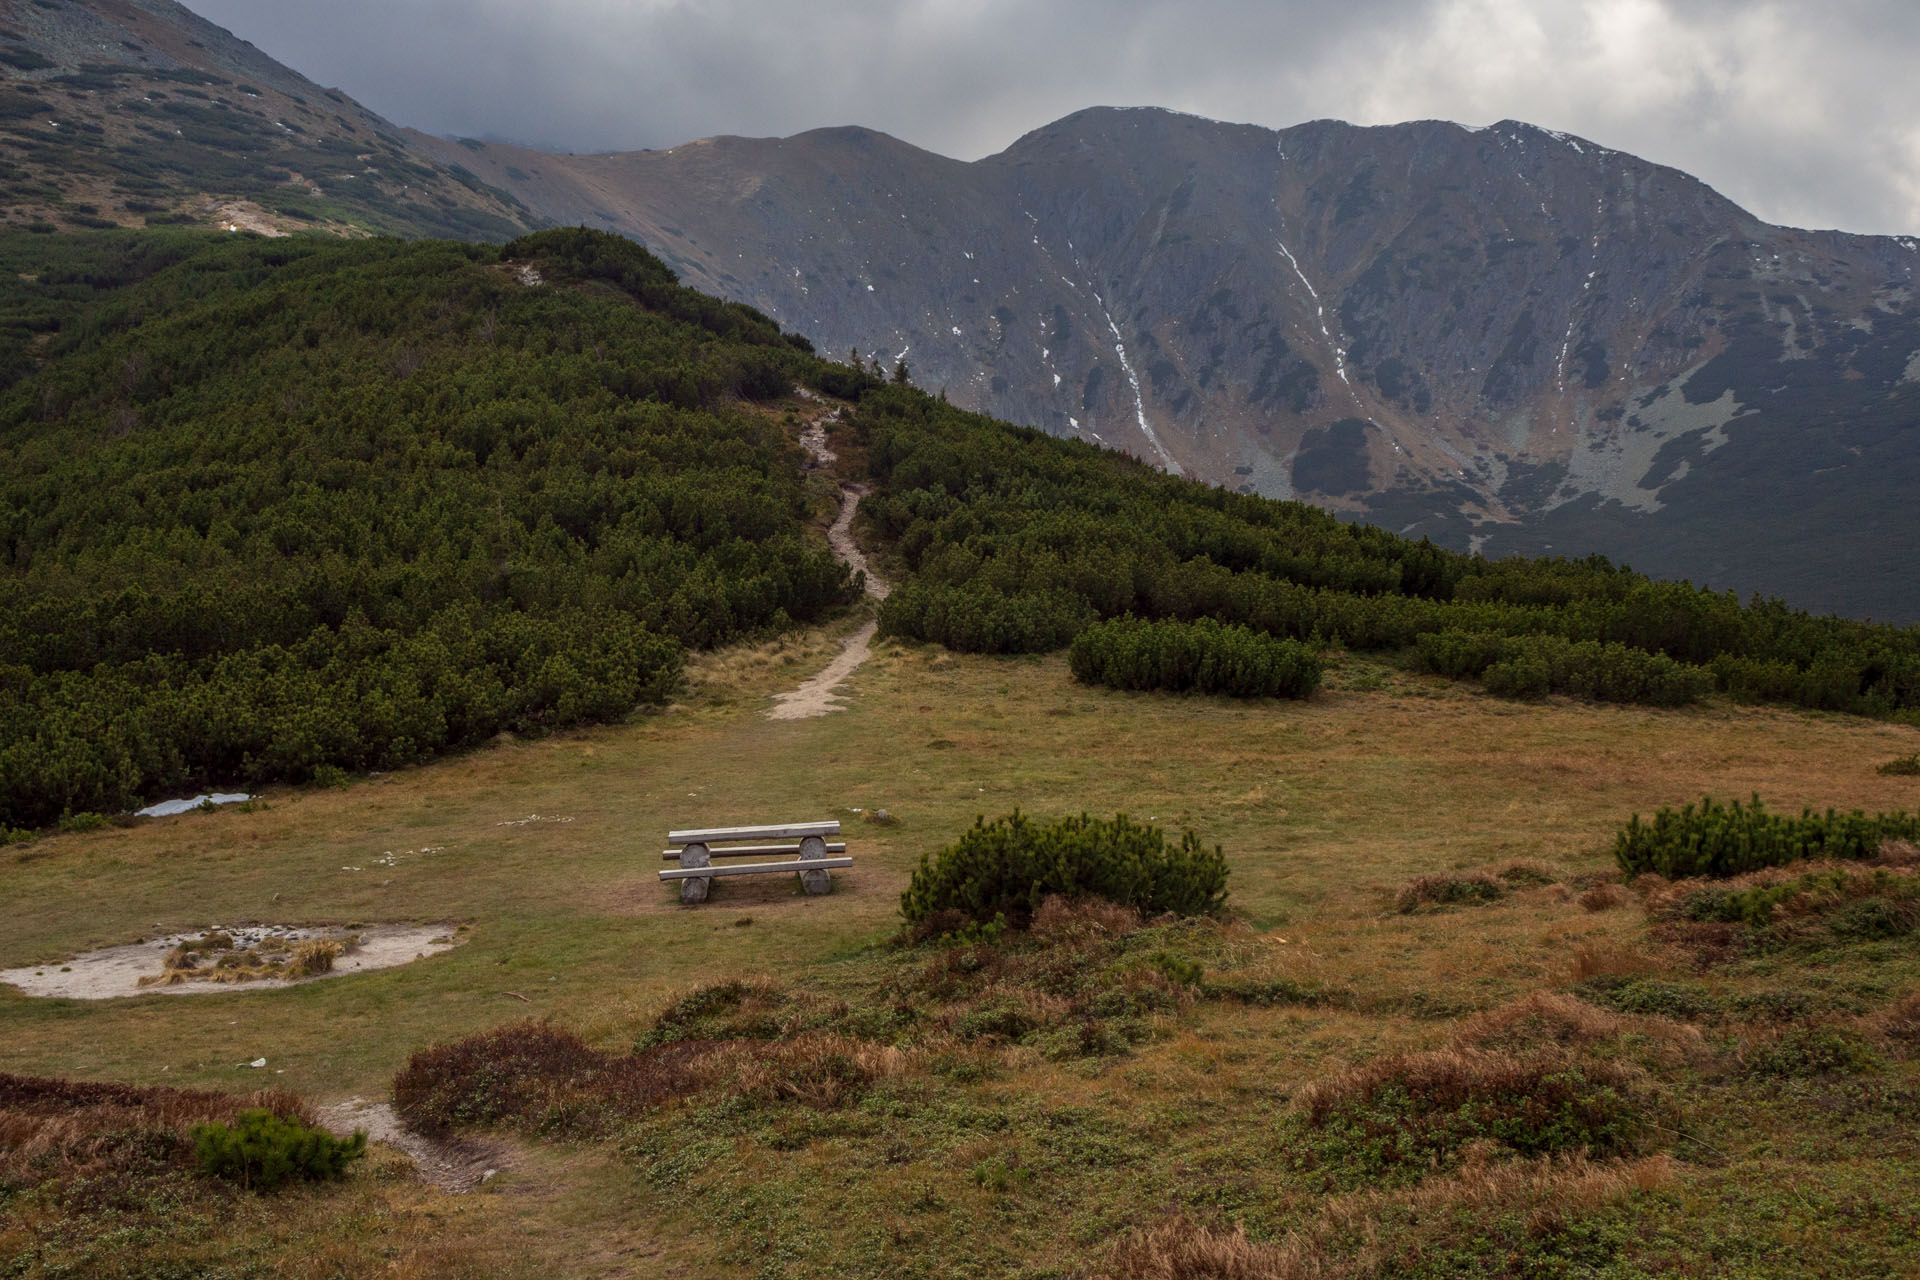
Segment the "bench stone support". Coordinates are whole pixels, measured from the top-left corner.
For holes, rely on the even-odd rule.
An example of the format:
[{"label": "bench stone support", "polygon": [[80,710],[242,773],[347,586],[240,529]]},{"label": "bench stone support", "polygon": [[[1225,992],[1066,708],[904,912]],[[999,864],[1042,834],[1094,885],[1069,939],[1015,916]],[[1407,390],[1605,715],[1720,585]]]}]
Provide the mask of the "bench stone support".
[{"label": "bench stone support", "polygon": [[[712,878],[705,876],[690,876],[681,879],[680,897],[683,904],[697,904],[707,900]],[[703,843],[693,842],[682,847],[679,861],[682,869],[708,867],[712,865],[708,846]]]},{"label": "bench stone support", "polygon": [[[821,895],[831,892],[831,876],[829,870],[818,868],[800,870],[801,881],[805,892],[810,895]],[[826,842],[820,836],[810,835],[801,839],[797,860],[803,865],[809,861],[824,860],[827,854]]]}]

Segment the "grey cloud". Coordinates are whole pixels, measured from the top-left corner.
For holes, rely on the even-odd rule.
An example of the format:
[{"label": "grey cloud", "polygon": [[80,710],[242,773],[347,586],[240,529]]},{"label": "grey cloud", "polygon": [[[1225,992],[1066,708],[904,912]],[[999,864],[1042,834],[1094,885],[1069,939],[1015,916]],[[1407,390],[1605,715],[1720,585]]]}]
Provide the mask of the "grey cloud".
[{"label": "grey cloud", "polygon": [[1770,221],[1878,232],[1920,232],[1920,102],[1909,71],[1920,51],[1920,6],[1900,0],[1364,0],[1057,0],[821,0],[804,4],[763,0],[326,0],[190,0],[190,6],[318,81],[338,85],[393,120],[436,133],[511,139],[562,151],[662,147],[710,134],[782,135],[824,125],[862,123],[948,155],[971,158],[998,150],[1026,131],[1088,104],[1158,105],[1275,127],[1324,116],[1375,124],[1431,116],[1478,124],[1513,116],[1691,171]]}]

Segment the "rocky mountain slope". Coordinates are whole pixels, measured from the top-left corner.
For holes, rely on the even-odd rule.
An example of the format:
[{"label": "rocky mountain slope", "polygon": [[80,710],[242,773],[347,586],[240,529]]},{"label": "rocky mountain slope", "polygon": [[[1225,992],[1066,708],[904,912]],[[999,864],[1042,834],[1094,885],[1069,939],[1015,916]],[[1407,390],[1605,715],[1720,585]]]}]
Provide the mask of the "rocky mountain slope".
[{"label": "rocky mountain slope", "polygon": [[409,148],[396,127],[336,90],[323,89],[171,0],[0,0],[0,198],[8,224],[46,229],[173,223],[225,226],[271,234],[299,230],[504,239],[540,223],[516,198],[484,185],[460,165],[423,157]]},{"label": "rocky mountain slope", "polygon": [[1583,140],[1509,121],[1479,131],[1437,121],[1367,129],[1324,120],[1278,131],[1151,110],[1091,109],[1052,124],[975,164],[948,160],[863,128],[823,130],[785,139],[712,138],[663,151],[584,157],[412,138],[556,219],[615,229],[648,242],[697,286],[752,303],[831,348],[908,361],[916,381],[993,415],[1123,447],[1170,469],[1267,495],[1304,497],[1373,521],[1490,553],[1603,551],[1649,570],[1841,611],[1920,620],[1913,564],[1920,528],[1904,511],[1920,471],[1920,319],[1913,306],[1915,240],[1781,229],[1759,221],[1690,176]]},{"label": "rocky mountain slope", "polygon": [[1603,552],[1664,576],[1779,594],[1803,606],[1920,622],[1920,524],[1905,514],[1920,475],[1920,320],[1913,294],[1920,241],[1770,227],[1682,172],[1511,120],[1480,130],[1432,121],[1369,129],[1321,120],[1278,131],[1146,109],[1080,111],[972,164],[949,160],[864,128],[820,130],[785,139],[718,138],[625,155],[558,155],[400,130],[335,91],[321,89],[169,0],[0,0],[0,191],[8,222],[50,228],[150,221],[488,238],[547,223],[587,224],[639,238],[697,287],[752,304],[830,349],[909,363],[917,383],[996,416],[1125,448],[1166,468],[1260,494],[1303,497],[1350,515],[1490,554]]}]

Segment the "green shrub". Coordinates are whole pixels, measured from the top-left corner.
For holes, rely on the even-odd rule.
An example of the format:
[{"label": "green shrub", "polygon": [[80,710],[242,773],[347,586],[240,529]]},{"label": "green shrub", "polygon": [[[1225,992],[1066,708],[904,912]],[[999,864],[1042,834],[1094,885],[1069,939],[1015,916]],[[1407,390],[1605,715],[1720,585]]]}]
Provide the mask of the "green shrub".
[{"label": "green shrub", "polygon": [[1880,775],[1897,776],[1920,776],[1920,752],[1911,755],[1890,760],[1878,766],[1877,771]]},{"label": "green shrub", "polygon": [[343,1177],[348,1163],[365,1156],[366,1132],[358,1130],[344,1140],[294,1119],[284,1119],[265,1109],[256,1108],[240,1111],[232,1124],[213,1122],[195,1126],[192,1131],[195,1159],[201,1172],[233,1181],[255,1191],[272,1191],[292,1180],[321,1181]]},{"label": "green shrub", "polygon": [[1221,908],[1226,898],[1227,865],[1220,848],[1206,849],[1191,832],[1184,832],[1178,845],[1169,845],[1159,828],[1134,822],[1124,815],[1102,820],[1083,815],[1039,823],[1017,811],[988,823],[980,818],[954,845],[923,858],[900,902],[903,915],[911,925],[949,917],[956,927],[966,922],[988,923],[998,916],[1017,922],[1028,921],[1048,896],[1103,898],[1151,914],[1203,915]]},{"label": "green shrub", "polygon": [[1569,639],[1558,635],[1497,635],[1445,631],[1420,636],[1416,645],[1422,662],[1432,671],[1456,679],[1478,676],[1490,693],[1519,698],[1561,693],[1597,701],[1673,706],[1687,705],[1712,692],[1716,684],[1711,670],[1619,643]]},{"label": "green shrub", "polygon": [[63,817],[59,823],[59,829],[64,833],[79,833],[103,829],[110,825],[110,820],[105,815],[95,812],[82,812]]},{"label": "green shrub", "polygon": [[1920,838],[1920,816],[1900,811],[1868,817],[1861,812],[1816,814],[1809,808],[1797,819],[1767,813],[1757,794],[1749,806],[1736,801],[1724,805],[1707,798],[1698,805],[1659,809],[1651,823],[1642,824],[1636,813],[1616,837],[1615,856],[1620,868],[1629,874],[1653,872],[1671,879],[1733,876],[1756,870],[1812,859],[1861,860],[1874,857],[1885,842]]},{"label": "green shrub", "polygon": [[1628,1014],[1662,1017],[1679,1021],[1696,1021],[1718,1016],[1722,1009],[1717,999],[1703,986],[1653,979],[1616,979],[1596,979],[1582,985],[1581,994],[1591,1002]]},{"label": "green shrub", "polygon": [[1190,622],[1142,620],[1130,617],[1090,627],[1076,636],[1069,650],[1069,663],[1074,676],[1083,683],[1129,690],[1193,691],[1243,697],[1305,698],[1319,687],[1323,670],[1318,654],[1305,643],[1266,636],[1239,625],[1223,625],[1207,617]]},{"label": "green shrub", "polygon": [[1793,1028],[1775,1039],[1763,1043],[1747,1062],[1747,1072],[1754,1076],[1803,1078],[1831,1074],[1854,1074],[1878,1069],[1882,1064],[1880,1057],[1858,1033],[1831,1025],[1812,1025]]}]

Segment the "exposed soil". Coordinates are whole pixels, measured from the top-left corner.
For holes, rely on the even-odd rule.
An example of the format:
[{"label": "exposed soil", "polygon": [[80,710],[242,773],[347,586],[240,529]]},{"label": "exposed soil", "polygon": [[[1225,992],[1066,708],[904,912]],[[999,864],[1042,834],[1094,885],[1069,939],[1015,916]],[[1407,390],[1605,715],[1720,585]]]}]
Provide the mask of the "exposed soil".
[{"label": "exposed soil", "polygon": [[[775,705],[767,714],[771,720],[792,720],[816,717],[845,708],[844,699],[835,691],[871,654],[870,644],[877,631],[877,621],[868,621],[844,641],[839,655],[824,669],[793,691],[775,696]],[[850,528],[860,500],[870,491],[866,486],[851,482],[840,483],[840,510],[828,533],[829,544],[835,556],[864,578],[866,595],[877,602],[886,599],[891,585],[874,573],[852,535]],[[811,456],[810,469],[827,467],[837,458],[827,443],[827,426],[839,420],[839,409],[831,409],[815,417],[802,432],[801,443]],[[819,399],[803,391],[808,399]]]},{"label": "exposed soil", "polygon": [[456,1194],[472,1190],[514,1163],[512,1149],[495,1139],[471,1138],[439,1140],[423,1137],[406,1129],[390,1105],[355,1097],[316,1109],[320,1125],[342,1138],[357,1129],[366,1131],[369,1140],[388,1144],[410,1156],[424,1180],[442,1190]]},{"label": "exposed soil", "polygon": [[451,949],[461,941],[453,925],[375,925],[354,928],[262,925],[216,929],[249,946],[270,938],[291,943],[315,939],[343,940],[350,934],[358,937],[358,944],[336,957],[330,972],[293,978],[262,978],[236,983],[191,982],[140,985],[140,979],[157,977],[163,973],[163,957],[177,945],[200,938],[208,931],[174,935],[92,951],[63,962],[0,970],[0,982],[18,987],[25,995],[77,999],[101,999],[150,994],[174,995],[228,993],[282,987],[400,965]]}]

